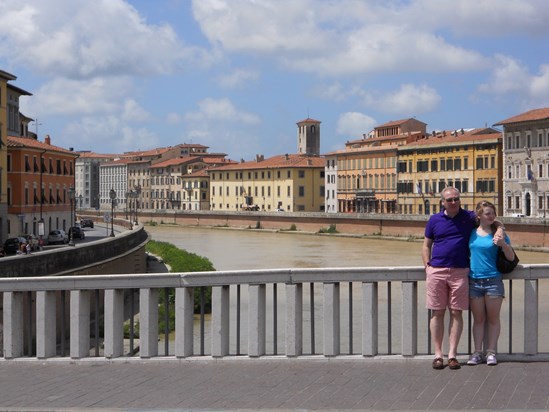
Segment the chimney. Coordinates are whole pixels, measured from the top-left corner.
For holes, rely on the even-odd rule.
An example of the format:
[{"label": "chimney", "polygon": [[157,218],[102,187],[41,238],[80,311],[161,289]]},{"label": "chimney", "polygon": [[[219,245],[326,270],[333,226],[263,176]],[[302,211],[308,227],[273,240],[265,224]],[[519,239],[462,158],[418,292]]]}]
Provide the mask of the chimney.
[{"label": "chimney", "polygon": [[45,138],[45,144],[50,145],[51,145],[51,140],[50,135],[46,135]]}]

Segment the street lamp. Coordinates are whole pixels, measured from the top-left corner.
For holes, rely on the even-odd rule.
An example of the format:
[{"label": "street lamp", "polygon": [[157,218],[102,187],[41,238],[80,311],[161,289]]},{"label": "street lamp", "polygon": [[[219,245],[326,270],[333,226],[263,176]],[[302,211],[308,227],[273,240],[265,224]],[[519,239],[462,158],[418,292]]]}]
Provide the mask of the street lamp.
[{"label": "street lamp", "polygon": [[135,224],[138,224],[138,212],[140,200],[141,191],[141,187],[139,184],[135,189]]},{"label": "street lamp", "polygon": [[71,221],[69,232],[69,246],[75,246],[74,239],[74,228],[73,230],[74,223],[74,219],[73,206],[75,199],[75,190],[73,186],[68,189],[68,193],[70,201],[70,223]]},{"label": "street lamp", "polygon": [[112,187],[109,193],[109,196],[111,200],[111,232],[110,236],[113,237],[115,236],[114,231],[113,225],[114,223],[114,208],[116,197],[117,197],[116,192]]}]

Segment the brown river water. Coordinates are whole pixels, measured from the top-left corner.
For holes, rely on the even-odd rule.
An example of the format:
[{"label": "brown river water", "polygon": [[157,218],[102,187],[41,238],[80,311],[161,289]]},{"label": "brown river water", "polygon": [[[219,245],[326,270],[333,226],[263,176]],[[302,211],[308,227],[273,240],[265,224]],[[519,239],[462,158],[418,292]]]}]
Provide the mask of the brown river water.
[{"label": "brown river water", "polygon": [[[328,235],[318,235],[295,232],[279,232],[259,231],[246,229],[210,228],[159,225],[146,227],[154,240],[169,242],[180,248],[207,258],[212,262],[216,270],[236,270],[280,268],[354,267],[374,267],[415,266],[422,265],[421,254],[422,241],[391,240]],[[522,264],[549,263],[549,254],[541,252],[519,251],[519,256]]]}]

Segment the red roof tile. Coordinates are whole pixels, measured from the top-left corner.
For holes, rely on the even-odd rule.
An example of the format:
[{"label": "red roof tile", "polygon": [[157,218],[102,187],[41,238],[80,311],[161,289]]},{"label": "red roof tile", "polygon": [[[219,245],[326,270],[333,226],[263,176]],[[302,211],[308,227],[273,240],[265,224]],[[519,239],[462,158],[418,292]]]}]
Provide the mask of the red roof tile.
[{"label": "red roof tile", "polygon": [[524,122],[538,120],[545,120],[549,119],[549,108],[540,108],[538,109],[534,109],[518,115],[509,118],[501,121],[494,124],[494,126],[499,125],[504,125],[514,123]]},{"label": "red roof tile", "polygon": [[256,161],[250,161],[216,167],[215,170],[242,170],[265,169],[288,168],[316,168],[325,166],[325,159],[322,157],[315,157],[298,154],[290,154],[286,155],[278,155],[264,160]]},{"label": "red roof tile", "polygon": [[27,137],[23,137],[7,136],[7,147],[17,147],[24,148],[24,147],[57,152],[74,155],[74,157],[78,157],[79,153],[60,147],[45,143],[32,138]]}]

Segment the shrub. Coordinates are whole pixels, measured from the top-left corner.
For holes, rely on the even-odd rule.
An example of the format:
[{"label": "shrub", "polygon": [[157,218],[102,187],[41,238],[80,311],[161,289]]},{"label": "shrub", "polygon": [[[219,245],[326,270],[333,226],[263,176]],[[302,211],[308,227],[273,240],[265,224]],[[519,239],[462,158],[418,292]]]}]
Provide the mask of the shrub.
[{"label": "shrub", "polygon": [[[170,272],[192,272],[215,271],[213,265],[209,259],[183,250],[168,242],[160,242],[152,240],[148,242],[146,249],[148,252],[161,257],[166,264],[170,266]],[[175,330],[175,314],[173,309],[175,301],[175,290],[171,287],[168,292],[169,316],[169,330]],[[160,322],[159,326],[160,330],[164,330],[165,310],[165,301],[166,297],[165,293],[161,290],[160,297],[159,318]],[[211,313],[211,287],[204,287],[204,295],[205,313]],[[194,288],[194,313],[200,313],[200,288]]]}]

